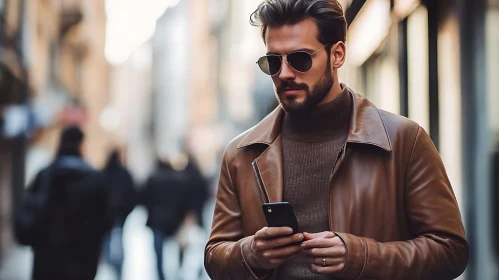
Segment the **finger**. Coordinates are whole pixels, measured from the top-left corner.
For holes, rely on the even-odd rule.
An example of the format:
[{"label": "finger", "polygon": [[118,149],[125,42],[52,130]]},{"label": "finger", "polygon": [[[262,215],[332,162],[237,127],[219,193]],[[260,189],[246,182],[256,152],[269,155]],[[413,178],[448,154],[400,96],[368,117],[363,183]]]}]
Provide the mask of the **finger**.
[{"label": "finger", "polygon": [[288,261],[289,260],[294,258],[301,254],[301,251],[298,251],[292,254],[287,257],[281,258],[274,258],[269,260],[269,264],[270,263],[273,265],[280,265]]},{"label": "finger", "polygon": [[303,250],[304,253],[310,256],[315,257],[328,257],[335,258],[339,257],[340,258],[344,258],[346,254],[346,250],[344,247],[334,246],[336,247],[324,248],[314,248],[306,250]]},{"label": "finger", "polygon": [[314,248],[306,250],[303,250],[303,252],[307,255],[311,257],[317,257],[321,258],[326,257],[335,257],[331,254],[333,253],[331,246],[330,248]]},{"label": "finger", "polygon": [[303,234],[297,234],[290,236],[280,237],[272,239],[257,239],[255,242],[256,248],[261,251],[264,250],[281,247],[300,242],[304,240]]},{"label": "finger", "polygon": [[305,241],[302,243],[302,248],[304,249],[319,248],[323,248],[332,247],[336,245],[337,245],[332,238],[318,238],[316,239]]},{"label": "finger", "polygon": [[318,238],[332,238],[336,236],[333,232],[327,231],[323,232],[315,233],[304,233],[304,236],[306,240],[310,240]]},{"label": "finger", "polygon": [[345,261],[343,257],[339,258],[340,257],[335,258],[327,257],[310,257],[312,258],[308,258],[309,263],[314,265],[323,267],[324,265],[324,258],[326,261],[326,267],[331,266],[335,266]]},{"label": "finger", "polygon": [[291,235],[293,232],[292,228],[288,227],[264,227],[255,234],[255,237],[261,239],[271,239],[277,237],[289,235]]},{"label": "finger", "polygon": [[317,248],[323,248],[337,246],[345,246],[339,237],[335,237],[333,238],[318,238],[310,240],[308,240],[302,243],[302,248],[304,249]]},{"label": "finger", "polygon": [[311,264],[310,268],[312,272],[313,272],[326,275],[329,274],[337,274],[341,273],[344,267],[344,265],[345,264],[341,263],[333,266],[329,266],[323,267],[321,264],[320,266],[313,264]]},{"label": "finger", "polygon": [[273,258],[268,260],[268,264],[269,263],[274,266],[278,266],[286,262],[289,259],[286,257],[284,258]]},{"label": "finger", "polygon": [[263,256],[267,259],[282,258],[286,258],[296,253],[301,251],[301,246],[299,245],[296,245],[292,246],[282,247],[280,248],[268,250],[263,253]]},{"label": "finger", "polygon": [[332,258],[336,257],[341,256],[340,252],[334,251],[336,250],[331,247],[329,248],[315,248],[307,250],[303,250],[303,252],[309,256],[314,257],[332,257]]}]

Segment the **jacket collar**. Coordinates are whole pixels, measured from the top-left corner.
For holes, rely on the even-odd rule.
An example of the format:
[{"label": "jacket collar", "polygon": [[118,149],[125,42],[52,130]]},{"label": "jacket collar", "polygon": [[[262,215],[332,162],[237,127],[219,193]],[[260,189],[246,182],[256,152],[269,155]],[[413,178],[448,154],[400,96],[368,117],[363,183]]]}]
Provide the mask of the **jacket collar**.
[{"label": "jacket collar", "polygon": [[[353,100],[353,108],[349,131],[347,137],[347,143],[356,143],[373,145],[388,151],[392,150],[391,143],[385,126],[378,110],[369,100],[349,89],[351,95]],[[237,147],[241,148],[255,144],[262,144],[271,145],[280,134],[281,124],[283,118],[284,112],[280,105],[253,128],[249,132],[241,141]]]},{"label": "jacket collar", "polygon": [[60,168],[67,169],[72,169],[86,171],[91,171],[92,167],[87,163],[79,156],[66,155],[64,156],[60,156],[56,159],[55,164],[55,166]]}]

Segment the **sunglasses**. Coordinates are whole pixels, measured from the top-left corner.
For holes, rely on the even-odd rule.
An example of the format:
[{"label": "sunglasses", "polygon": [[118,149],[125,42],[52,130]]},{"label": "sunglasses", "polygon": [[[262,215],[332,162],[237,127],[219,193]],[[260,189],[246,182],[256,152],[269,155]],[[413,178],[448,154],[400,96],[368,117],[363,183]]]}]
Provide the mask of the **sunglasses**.
[{"label": "sunglasses", "polygon": [[[325,47],[330,44],[326,44],[312,53],[305,51],[295,51],[290,53],[286,55],[286,61],[292,68],[298,72],[303,73],[307,72],[312,66],[312,56]],[[264,73],[268,75],[273,76],[279,73],[281,69],[282,64],[282,60],[284,55],[271,54],[260,57],[256,63]]]}]

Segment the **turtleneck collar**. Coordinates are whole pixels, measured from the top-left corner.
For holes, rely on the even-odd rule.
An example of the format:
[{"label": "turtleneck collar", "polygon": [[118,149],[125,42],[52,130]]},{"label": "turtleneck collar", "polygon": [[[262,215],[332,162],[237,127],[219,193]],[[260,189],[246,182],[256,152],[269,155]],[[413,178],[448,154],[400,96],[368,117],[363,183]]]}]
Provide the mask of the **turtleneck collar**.
[{"label": "turtleneck collar", "polygon": [[322,142],[332,140],[338,140],[344,138],[348,130],[349,125],[352,112],[352,99],[346,86],[342,85],[342,92],[333,100],[327,103],[319,105],[307,116],[301,116],[298,118],[286,113],[283,120],[281,128],[282,137],[301,142]]}]

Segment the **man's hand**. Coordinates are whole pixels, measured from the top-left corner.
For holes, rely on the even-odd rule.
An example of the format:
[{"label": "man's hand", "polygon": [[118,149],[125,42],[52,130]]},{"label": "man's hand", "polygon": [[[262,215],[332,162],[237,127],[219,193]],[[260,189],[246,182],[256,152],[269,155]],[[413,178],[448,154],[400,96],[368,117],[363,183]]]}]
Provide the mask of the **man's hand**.
[{"label": "man's hand", "polygon": [[304,237],[301,233],[292,235],[293,231],[290,227],[264,227],[255,234],[251,240],[249,256],[247,258],[247,262],[252,268],[259,269],[272,269],[277,267],[296,255],[296,254],[301,252],[301,241],[303,241]]},{"label": "man's hand", "polygon": [[312,271],[320,274],[325,274],[337,276],[340,276],[344,268],[346,256],[346,249],[342,240],[332,232],[323,232],[314,234],[304,233],[305,240],[302,244],[302,248],[309,257],[311,268]]}]

